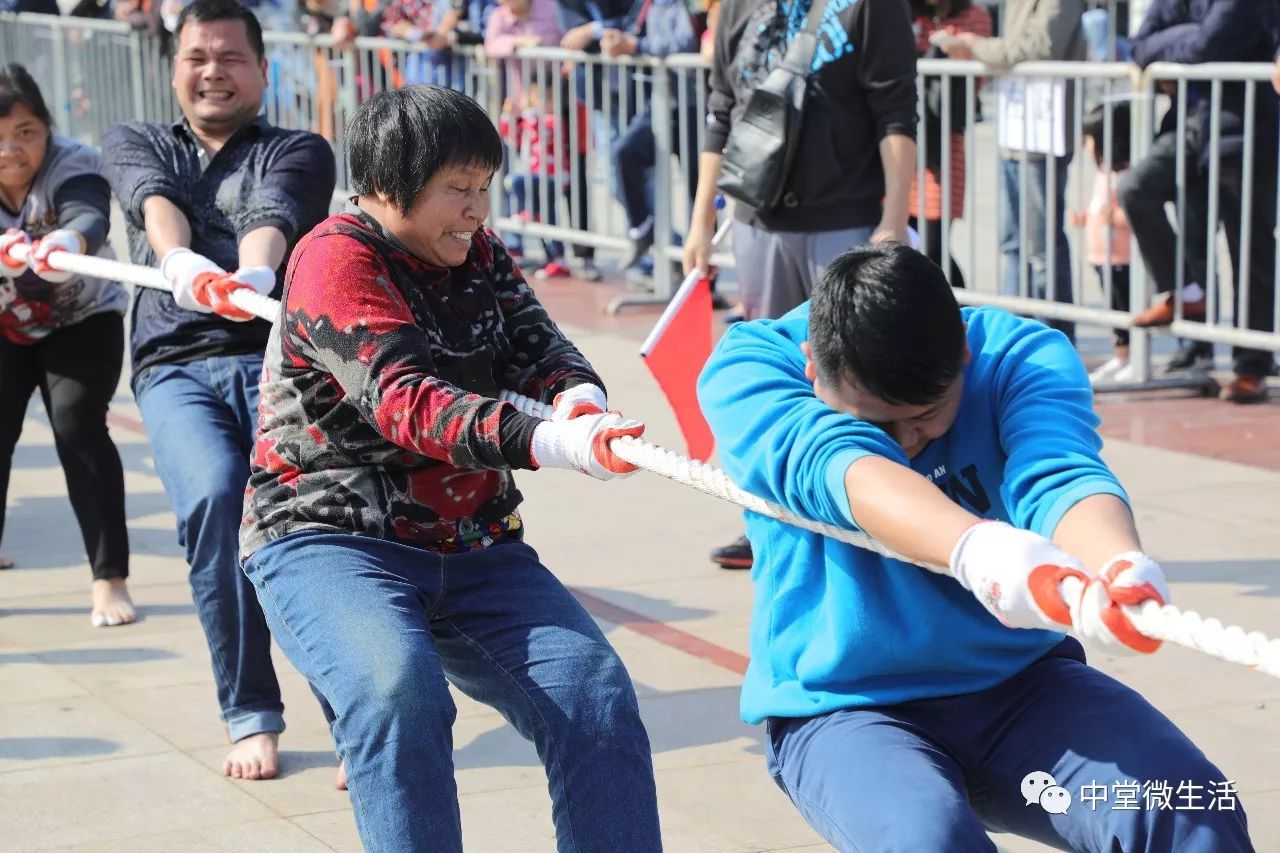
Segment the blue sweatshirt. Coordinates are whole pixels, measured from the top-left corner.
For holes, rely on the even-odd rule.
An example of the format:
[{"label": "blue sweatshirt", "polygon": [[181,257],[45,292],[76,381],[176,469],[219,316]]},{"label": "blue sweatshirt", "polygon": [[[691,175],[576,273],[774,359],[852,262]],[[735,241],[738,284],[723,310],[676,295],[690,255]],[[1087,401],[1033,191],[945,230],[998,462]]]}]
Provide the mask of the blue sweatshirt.
[{"label": "blue sweatshirt", "polygon": [[[971,512],[1050,536],[1068,508],[1090,494],[1127,496],[1099,456],[1101,446],[1088,378],[1074,349],[1061,333],[995,308],[963,309],[970,352],[958,416],[951,430],[908,461],[900,446],[879,428],[829,408],[815,396],[799,345],[808,339],[808,302],[779,320],[737,324],[720,342],[699,379],[700,403],[718,442],[724,468],[738,486],[811,519],[855,529],[844,487],[844,475],[855,459],[875,454],[910,466]],[[886,704],[979,691],[1011,677],[1064,638],[1055,631],[1005,628],[954,579],[747,512],[747,530],[755,551],[751,655],[741,697],[742,718],[752,724],[771,716],[806,717],[844,708]]]}]

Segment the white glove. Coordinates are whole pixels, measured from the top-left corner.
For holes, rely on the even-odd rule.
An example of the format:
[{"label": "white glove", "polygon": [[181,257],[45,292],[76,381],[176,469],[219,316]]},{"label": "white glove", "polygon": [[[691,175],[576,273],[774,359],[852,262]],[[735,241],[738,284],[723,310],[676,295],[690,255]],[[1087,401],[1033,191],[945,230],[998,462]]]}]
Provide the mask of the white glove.
[{"label": "white glove", "polygon": [[170,285],[175,300],[180,307],[202,313],[212,313],[213,309],[196,298],[194,287],[196,278],[203,274],[226,275],[226,271],[210,260],[185,247],[171,249],[161,261],[161,272]]},{"label": "white glove", "polygon": [[251,267],[241,267],[231,275],[234,280],[248,285],[257,293],[261,295],[269,294],[276,284],[276,270],[266,266],[253,266]]},{"label": "white glove", "polygon": [[1078,577],[1084,584],[1088,579],[1082,564],[1045,537],[994,520],[974,524],[964,532],[954,547],[949,562],[951,574],[982,603],[984,607],[1006,626],[1018,628],[1044,628],[1060,630],[1071,626],[1071,610],[1060,589],[1061,580],[1070,576]]},{"label": "white glove", "polygon": [[79,234],[67,229],[58,229],[37,240],[32,246],[29,258],[29,267],[43,280],[53,283],[63,283],[74,277],[74,273],[53,269],[48,263],[48,256],[57,250],[75,254],[83,254],[84,244]]},{"label": "white glove", "polygon": [[622,436],[641,437],[646,426],[638,421],[624,418],[620,413],[612,411],[600,414],[585,414],[566,421],[544,421],[535,427],[531,448],[534,464],[540,468],[560,468],[576,470],[602,480],[634,472],[636,467],[616,456],[610,448],[609,441]]},{"label": "white glove", "polygon": [[553,410],[550,421],[564,421],[588,414],[601,414],[607,410],[606,396],[603,390],[592,384],[581,384],[557,394],[553,402]]},{"label": "white glove", "polygon": [[1162,642],[1140,633],[1123,610],[1124,606],[1138,606],[1147,601],[1154,601],[1162,606],[1172,599],[1161,567],[1144,553],[1134,551],[1120,554],[1110,560],[1097,575],[1090,580],[1081,599],[1072,612],[1074,625],[1083,637],[1107,647],[1110,652],[1134,652],[1149,654],[1157,650]]},{"label": "white glove", "polygon": [[15,228],[11,228],[0,234],[0,276],[17,279],[26,269],[28,264],[13,257],[9,253],[15,245],[30,245],[30,239],[24,231]]}]

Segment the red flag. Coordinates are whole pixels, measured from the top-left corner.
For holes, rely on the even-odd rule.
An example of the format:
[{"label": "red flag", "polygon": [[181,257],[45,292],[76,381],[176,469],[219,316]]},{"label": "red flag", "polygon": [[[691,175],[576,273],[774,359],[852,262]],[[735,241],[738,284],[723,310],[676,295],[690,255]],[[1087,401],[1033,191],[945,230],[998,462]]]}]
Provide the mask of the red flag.
[{"label": "red flag", "polygon": [[712,334],[713,312],[709,278],[701,277],[691,282],[686,281],[675,295],[641,351],[646,364],[667,398],[677,418],[690,457],[705,462],[714,450],[714,440],[711,430],[700,409],[696,393],[697,378],[712,352]]}]

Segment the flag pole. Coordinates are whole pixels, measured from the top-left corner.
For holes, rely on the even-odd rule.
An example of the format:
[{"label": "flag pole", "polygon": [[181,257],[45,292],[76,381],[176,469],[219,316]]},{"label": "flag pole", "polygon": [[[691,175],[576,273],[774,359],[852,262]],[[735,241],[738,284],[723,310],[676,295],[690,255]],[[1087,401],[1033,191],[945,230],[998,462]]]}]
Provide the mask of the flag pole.
[{"label": "flag pole", "polygon": [[[702,278],[696,268],[685,277],[640,349],[640,355],[645,358],[648,354],[692,293],[694,288]],[[731,217],[726,217],[725,221],[721,223],[711,241],[711,248],[713,253],[729,231],[733,221]]]}]

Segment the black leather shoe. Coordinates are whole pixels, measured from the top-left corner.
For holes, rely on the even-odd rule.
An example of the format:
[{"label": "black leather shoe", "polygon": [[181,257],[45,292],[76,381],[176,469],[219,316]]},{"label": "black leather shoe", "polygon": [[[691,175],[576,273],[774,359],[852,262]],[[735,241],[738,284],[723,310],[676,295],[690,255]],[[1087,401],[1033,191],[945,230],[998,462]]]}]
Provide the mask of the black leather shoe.
[{"label": "black leather shoe", "polygon": [[714,549],[711,553],[711,559],[721,567],[727,569],[750,569],[753,564],[753,554],[752,547],[747,537],[743,535],[730,544]]}]

